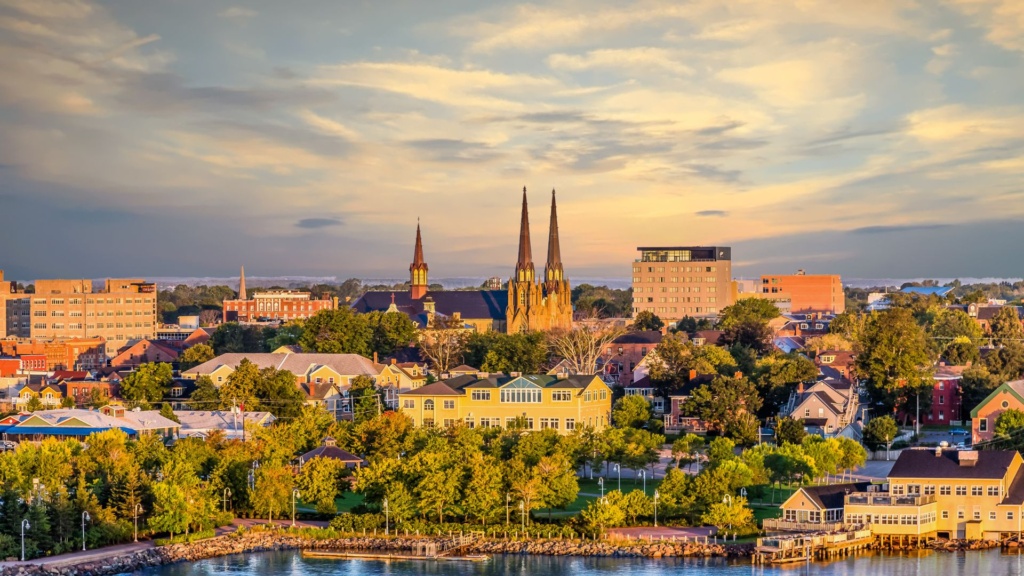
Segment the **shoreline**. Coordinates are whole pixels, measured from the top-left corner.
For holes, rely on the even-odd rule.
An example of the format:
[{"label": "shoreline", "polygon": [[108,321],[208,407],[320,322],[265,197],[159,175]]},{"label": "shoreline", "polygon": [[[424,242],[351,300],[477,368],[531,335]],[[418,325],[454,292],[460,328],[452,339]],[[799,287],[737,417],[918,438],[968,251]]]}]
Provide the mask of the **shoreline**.
[{"label": "shoreline", "polygon": [[[248,530],[242,533],[231,533],[194,542],[147,548],[123,555],[50,566],[42,564],[55,559],[44,557],[0,568],[0,576],[105,576],[128,573],[147,568],[182,562],[192,562],[236,554],[273,551],[326,550],[350,551],[411,552],[417,544],[451,542],[447,537],[404,537],[362,536],[331,538],[318,538],[305,534],[290,533],[286,530]],[[753,544],[724,544],[662,541],[646,542],[620,542],[550,539],[524,540],[504,540],[480,539],[463,549],[462,554],[508,554],[591,557],[652,558],[677,557],[713,557],[736,558],[751,557]]]}]

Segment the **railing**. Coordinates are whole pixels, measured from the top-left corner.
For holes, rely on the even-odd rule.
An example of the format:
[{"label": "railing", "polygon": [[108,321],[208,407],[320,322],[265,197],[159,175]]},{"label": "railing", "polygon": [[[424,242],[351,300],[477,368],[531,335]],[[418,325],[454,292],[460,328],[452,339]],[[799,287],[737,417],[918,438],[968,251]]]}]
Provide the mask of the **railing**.
[{"label": "railing", "polygon": [[782,519],[765,519],[763,522],[763,529],[767,531],[776,532],[835,532],[843,529],[844,525],[842,522],[809,522],[789,521]]},{"label": "railing", "polygon": [[852,493],[845,496],[845,504],[850,505],[895,506],[919,506],[932,503],[936,501],[935,495],[893,495],[890,493]]}]

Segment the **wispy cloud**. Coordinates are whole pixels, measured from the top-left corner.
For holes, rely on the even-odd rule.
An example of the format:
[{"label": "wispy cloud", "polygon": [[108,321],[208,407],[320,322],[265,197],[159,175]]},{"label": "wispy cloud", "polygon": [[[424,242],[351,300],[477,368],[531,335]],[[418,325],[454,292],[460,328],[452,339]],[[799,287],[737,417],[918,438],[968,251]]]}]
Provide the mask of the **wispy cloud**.
[{"label": "wispy cloud", "polygon": [[316,229],[339,226],[343,225],[343,223],[340,219],[332,218],[305,218],[296,222],[296,227],[307,229]]}]

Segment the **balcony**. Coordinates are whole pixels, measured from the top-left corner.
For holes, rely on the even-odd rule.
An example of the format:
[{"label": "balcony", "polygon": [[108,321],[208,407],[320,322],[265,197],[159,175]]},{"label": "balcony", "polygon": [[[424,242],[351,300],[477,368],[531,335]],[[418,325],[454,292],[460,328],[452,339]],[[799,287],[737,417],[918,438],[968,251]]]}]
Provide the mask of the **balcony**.
[{"label": "balcony", "polygon": [[763,529],[768,532],[837,532],[843,530],[844,526],[844,522],[826,522],[822,523],[814,522],[810,522],[788,521],[780,518],[763,520]]},{"label": "balcony", "polygon": [[920,495],[922,494],[896,496],[889,493],[852,493],[845,496],[845,505],[893,506],[920,506],[933,503],[937,500],[934,495]]}]

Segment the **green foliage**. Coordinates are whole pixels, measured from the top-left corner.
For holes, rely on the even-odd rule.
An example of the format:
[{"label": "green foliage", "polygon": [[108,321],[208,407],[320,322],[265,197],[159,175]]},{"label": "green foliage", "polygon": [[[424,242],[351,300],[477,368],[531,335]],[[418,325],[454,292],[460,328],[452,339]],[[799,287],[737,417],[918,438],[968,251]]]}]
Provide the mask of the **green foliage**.
[{"label": "green foliage", "polygon": [[1024,428],[1024,412],[1016,409],[1009,409],[1002,412],[995,421],[995,435],[1007,437],[1012,436],[1018,436]]},{"label": "green foliage", "polygon": [[627,427],[642,428],[647,424],[651,417],[651,412],[650,405],[645,397],[638,395],[620,397],[614,404],[612,412],[612,420],[615,426],[623,428]]},{"label": "green foliage", "polygon": [[180,423],[180,421],[174,413],[172,405],[169,403],[165,402],[161,404],[160,411],[160,415],[166,418],[175,422]]},{"label": "green foliage", "polygon": [[318,513],[327,514],[337,513],[336,500],[343,490],[345,484],[344,479],[347,470],[342,462],[328,458],[313,458],[303,464],[296,483],[304,502],[309,502],[314,504]]},{"label": "green foliage", "polygon": [[266,514],[272,524],[275,517],[280,518],[290,512],[291,506],[292,491],[294,486],[294,479],[291,472],[287,466],[277,465],[263,465],[255,472],[254,488],[249,496],[254,508],[257,513]]},{"label": "green foliage", "polygon": [[708,424],[709,428],[736,439],[744,444],[751,444],[757,440],[757,420],[751,416],[760,409],[762,401],[753,383],[746,378],[737,378],[717,375],[711,383],[697,388],[691,393],[691,397],[682,407],[687,415],[700,418]]},{"label": "green foliage", "polygon": [[179,357],[179,369],[183,371],[194,367],[213,359],[216,355],[213,348],[206,344],[197,344],[185,350]]},{"label": "green foliage", "polygon": [[585,532],[594,535],[602,535],[607,528],[621,525],[625,520],[625,514],[619,507],[609,503],[607,500],[595,500],[590,502],[580,514],[581,525]]},{"label": "green foliage", "polygon": [[335,310],[321,310],[305,321],[304,332],[298,341],[305,351],[327,353],[347,353],[368,356],[372,355],[372,341],[374,333],[365,316],[356,313],[345,305]]},{"label": "green foliage", "polygon": [[664,323],[659,317],[649,310],[643,310],[636,314],[632,326],[633,330],[644,331],[659,331],[664,327]]},{"label": "green foliage", "polygon": [[750,323],[765,324],[780,315],[779,309],[769,300],[758,298],[746,298],[722,309],[719,318],[719,329],[725,330],[741,324]]},{"label": "green foliage", "polygon": [[140,365],[138,369],[126,376],[120,385],[121,395],[126,401],[129,406],[138,406],[146,408],[151,404],[159,402],[165,397],[173,380],[173,374],[171,365],[166,363],[150,363]]},{"label": "green foliage", "polygon": [[895,440],[898,433],[898,428],[893,418],[889,416],[874,417],[864,426],[863,433],[863,439],[865,444],[871,449],[876,450],[886,447],[887,444]]},{"label": "green foliage", "polygon": [[777,419],[775,431],[776,441],[780,445],[785,443],[796,444],[801,444],[806,435],[803,422],[802,420],[795,419],[789,416],[784,416]]},{"label": "green foliage", "polygon": [[[918,325],[909,309],[898,307],[868,315],[856,346],[858,375],[866,380],[869,393],[874,401],[881,404],[885,412],[904,406],[921,391],[930,390],[932,385],[930,366],[932,359],[928,352],[929,346],[925,339],[924,330]],[[922,395],[922,400],[932,397],[929,393]]]},{"label": "green foliage", "polygon": [[1024,338],[1024,329],[1017,311],[1016,307],[1010,306],[1003,306],[993,317],[990,322],[990,329],[995,343],[1004,345],[1013,342],[1019,345]]},{"label": "green foliage", "polygon": [[[238,366],[227,378],[223,386],[217,391],[221,409],[230,409],[235,406],[244,406],[246,411],[266,410],[279,418],[296,418],[300,413],[306,401],[305,393],[297,387],[295,376],[290,372],[271,367],[260,369],[248,359],[242,359]],[[205,388],[201,393],[200,399],[212,399],[215,394]],[[198,386],[196,392],[200,392]]]},{"label": "green foliage", "polygon": [[787,402],[791,393],[798,383],[815,381],[818,373],[818,367],[803,355],[796,353],[789,354],[772,354],[761,359],[756,362],[753,378],[756,383],[759,394],[766,399],[760,415],[767,417],[778,413],[779,409]]},{"label": "green foliage", "polygon": [[611,289],[605,286],[594,286],[587,284],[580,284],[572,288],[571,299],[575,309],[597,318],[617,318],[628,317],[632,315],[632,289],[623,290]]},{"label": "green foliage", "polygon": [[212,335],[209,343],[217,355],[228,353],[267,352],[264,331],[263,327],[252,325],[242,325],[237,322],[227,322],[218,326]]},{"label": "green foliage", "polygon": [[272,352],[284,346],[289,346],[298,345],[304,332],[304,320],[293,320],[279,326],[270,337],[269,332],[265,331],[266,339],[266,349]]},{"label": "green foliage", "polygon": [[417,340],[417,327],[407,315],[399,312],[381,312],[375,311],[364,315],[371,332],[370,349],[382,358],[392,355],[396,350],[406,347]]},{"label": "green foliage", "polygon": [[483,370],[489,372],[520,372],[525,374],[538,373],[549,358],[545,334],[540,332],[505,334],[495,332],[473,333],[469,338],[466,346],[465,361],[472,366],[478,366]]},{"label": "green foliage", "polygon": [[211,378],[207,376],[201,376],[196,381],[196,386],[190,397],[190,403],[193,410],[211,410],[219,408],[222,403],[220,391],[214,384]]},{"label": "green foliage", "polygon": [[701,518],[702,522],[706,525],[710,525],[729,530],[750,526],[754,522],[753,513],[747,505],[746,499],[741,497],[734,497],[725,502],[714,503]]}]

